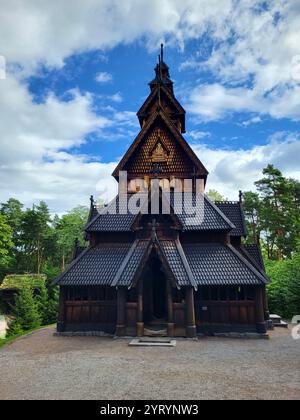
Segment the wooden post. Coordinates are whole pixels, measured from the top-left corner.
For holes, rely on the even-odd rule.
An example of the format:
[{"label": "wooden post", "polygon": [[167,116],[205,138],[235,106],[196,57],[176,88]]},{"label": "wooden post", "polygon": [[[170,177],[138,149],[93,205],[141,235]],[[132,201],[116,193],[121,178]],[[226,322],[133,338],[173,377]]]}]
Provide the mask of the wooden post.
[{"label": "wooden post", "polygon": [[143,336],[144,332],[143,313],[143,284],[142,280],[140,280],[138,286],[137,306],[137,332],[136,332],[138,337]]},{"label": "wooden post", "polygon": [[187,337],[191,338],[196,337],[196,329],[195,318],[194,297],[194,291],[192,287],[188,287],[187,289],[186,287],[186,331]]},{"label": "wooden post", "polygon": [[169,337],[173,337],[174,335],[174,320],[173,305],[172,292],[172,288],[168,280],[167,280],[166,284],[167,290],[167,302],[168,318],[168,322],[167,326],[168,334]]},{"label": "wooden post", "polygon": [[266,332],[266,326],[264,310],[263,288],[263,287],[259,286],[255,288],[255,298],[256,318],[256,328],[258,333],[265,334]]},{"label": "wooden post", "polygon": [[59,301],[59,310],[57,326],[57,332],[64,332],[65,330],[65,300],[66,292],[64,287],[60,286]]},{"label": "wooden post", "polygon": [[119,336],[123,336],[125,335],[126,323],[125,304],[126,306],[126,289],[124,288],[118,288],[117,293],[117,316],[116,335]]},{"label": "wooden post", "polygon": [[269,308],[268,303],[268,299],[267,295],[266,286],[264,286],[263,289],[263,293],[264,307],[264,311],[265,319],[267,322],[270,318]]}]

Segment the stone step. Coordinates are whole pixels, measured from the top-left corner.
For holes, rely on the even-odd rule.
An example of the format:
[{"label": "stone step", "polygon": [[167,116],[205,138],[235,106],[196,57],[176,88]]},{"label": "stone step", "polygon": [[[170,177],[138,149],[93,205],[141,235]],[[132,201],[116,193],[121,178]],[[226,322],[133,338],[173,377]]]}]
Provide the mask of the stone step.
[{"label": "stone step", "polygon": [[176,347],[176,340],[168,338],[169,339],[162,339],[156,338],[151,339],[142,337],[144,338],[138,338],[134,339],[129,342],[129,346],[142,346],[146,347],[151,346],[172,347]]},{"label": "stone step", "polygon": [[284,328],[288,328],[288,323],[285,322],[281,320],[279,323],[273,323],[273,326],[276,327]]},{"label": "stone step", "polygon": [[166,328],[160,329],[146,328],[145,326],[144,331],[144,336],[153,337],[166,337],[167,335],[167,330]]}]

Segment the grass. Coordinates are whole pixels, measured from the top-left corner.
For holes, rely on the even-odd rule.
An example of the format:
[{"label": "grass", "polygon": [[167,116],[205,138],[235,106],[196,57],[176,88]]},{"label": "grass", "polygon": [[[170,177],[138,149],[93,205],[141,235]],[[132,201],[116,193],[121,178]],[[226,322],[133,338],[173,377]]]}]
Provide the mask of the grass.
[{"label": "grass", "polygon": [[29,330],[23,332],[10,337],[4,339],[0,339],[0,348],[15,341],[17,339],[21,337],[23,337],[35,331],[37,331],[41,329],[56,325],[57,324],[49,324],[51,325],[46,325],[42,326]]}]

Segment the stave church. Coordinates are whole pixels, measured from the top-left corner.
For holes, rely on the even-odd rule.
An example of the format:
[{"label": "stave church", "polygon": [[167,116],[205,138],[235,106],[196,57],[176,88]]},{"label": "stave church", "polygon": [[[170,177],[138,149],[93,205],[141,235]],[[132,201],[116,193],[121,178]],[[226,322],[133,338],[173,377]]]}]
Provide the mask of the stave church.
[{"label": "stave church", "polygon": [[149,83],[150,93],[136,115],[142,128],[112,174],[119,184],[118,195],[107,205],[100,209],[91,197],[89,217],[83,233],[88,244],[86,248],[75,247],[73,261],[68,267],[54,282],[60,288],[59,318],[57,325],[58,333],[76,332],[122,336],[139,336],[195,337],[201,334],[213,335],[217,333],[245,332],[265,334],[269,316],[266,289],[269,280],[265,272],[259,242],[251,244],[246,243],[247,232],[240,193],[237,201],[212,202],[205,194],[208,171],[184,138],[186,112],[176,98],[168,67],[164,60],[162,45],[155,71],[155,78]]}]

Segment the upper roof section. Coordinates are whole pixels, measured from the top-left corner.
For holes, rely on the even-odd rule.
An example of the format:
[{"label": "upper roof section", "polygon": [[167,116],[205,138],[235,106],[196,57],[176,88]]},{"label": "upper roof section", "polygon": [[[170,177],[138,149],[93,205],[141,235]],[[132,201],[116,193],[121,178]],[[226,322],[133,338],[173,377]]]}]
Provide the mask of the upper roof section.
[{"label": "upper roof section", "polygon": [[154,112],[137,136],[117,166],[112,175],[118,180],[120,171],[127,171],[129,176],[142,177],[146,175],[151,176],[155,165],[159,165],[161,174],[166,177],[181,174],[181,177],[188,178],[194,176],[202,178],[206,181],[208,172],[197,156],[166,113],[161,109]]},{"label": "upper roof section", "polygon": [[[164,194],[165,203],[169,202],[170,208],[170,212],[178,222],[181,231],[222,231],[229,232],[237,228],[232,222],[208,197],[204,195],[202,200],[198,201],[195,193],[186,194],[180,193],[172,192],[168,195]],[[126,203],[119,199],[119,195],[113,199],[109,205],[99,211],[93,219],[89,221],[85,228],[85,232],[130,232],[134,230],[134,222],[139,219],[140,210],[133,214],[129,212],[130,200],[135,194],[128,194],[126,198]],[[148,194],[138,194],[142,207],[147,204],[149,199]]]},{"label": "upper roof section", "polygon": [[168,65],[164,62],[163,51],[163,44],[161,44],[161,51],[158,63],[155,68],[155,78],[149,83],[151,92],[146,100],[137,113],[141,127],[145,124],[151,115],[159,109],[163,109],[168,115],[170,119],[181,133],[185,133],[185,110],[174,96],[173,83],[170,77]]}]

